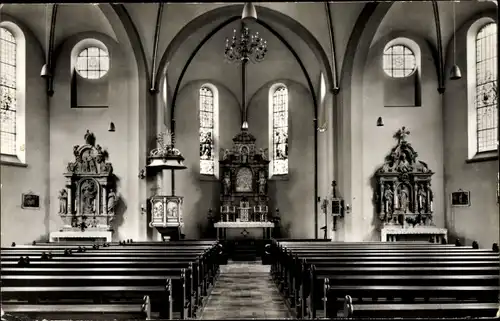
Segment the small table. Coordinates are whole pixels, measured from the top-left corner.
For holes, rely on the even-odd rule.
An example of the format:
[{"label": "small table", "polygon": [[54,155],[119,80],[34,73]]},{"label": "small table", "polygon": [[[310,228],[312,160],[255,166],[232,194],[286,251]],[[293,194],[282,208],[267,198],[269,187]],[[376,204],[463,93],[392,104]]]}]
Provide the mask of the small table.
[{"label": "small table", "polygon": [[51,232],[49,236],[49,242],[70,241],[80,241],[82,240],[94,242],[98,240],[105,240],[105,242],[112,242],[112,231],[93,231],[65,231]]},{"label": "small table", "polygon": [[274,226],[274,223],[270,222],[218,222],[213,225],[217,230],[217,239],[226,239],[227,233],[227,229],[230,228],[238,229],[243,229],[242,233],[246,231],[246,229],[251,229],[262,228],[264,232],[263,237],[265,239],[269,239],[271,235],[271,230]]},{"label": "small table", "polygon": [[399,226],[385,226],[381,231],[381,242],[397,242],[397,236],[400,235],[430,236],[435,243],[440,243],[443,239],[447,241],[447,229],[443,228],[439,228],[434,226],[426,226],[406,227],[406,228]]}]

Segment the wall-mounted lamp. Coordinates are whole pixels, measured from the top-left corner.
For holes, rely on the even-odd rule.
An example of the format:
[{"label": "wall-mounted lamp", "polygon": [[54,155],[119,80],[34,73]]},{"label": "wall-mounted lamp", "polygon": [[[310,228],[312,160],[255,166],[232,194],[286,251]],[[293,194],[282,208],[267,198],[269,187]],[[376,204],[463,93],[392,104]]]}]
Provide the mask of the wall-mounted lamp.
[{"label": "wall-mounted lamp", "polygon": [[115,132],[115,126],[113,122],[110,122],[108,130],[110,132]]},{"label": "wall-mounted lamp", "polygon": [[51,77],[51,74],[47,64],[44,64],[42,67],[40,74],[40,75],[42,78],[46,78]]},{"label": "wall-mounted lamp", "polygon": [[456,80],[461,79],[461,71],[459,67],[456,63],[456,23],[455,4],[455,0],[453,3],[453,33],[454,31],[453,38],[453,58],[454,64],[452,67],[450,71],[450,80]]},{"label": "wall-mounted lamp", "polygon": [[140,180],[141,179],[144,179],[146,176],[145,169],[141,169],[138,176]]},{"label": "wall-mounted lamp", "polygon": [[380,127],[384,126],[384,123],[382,117],[378,117],[377,122],[377,126]]}]

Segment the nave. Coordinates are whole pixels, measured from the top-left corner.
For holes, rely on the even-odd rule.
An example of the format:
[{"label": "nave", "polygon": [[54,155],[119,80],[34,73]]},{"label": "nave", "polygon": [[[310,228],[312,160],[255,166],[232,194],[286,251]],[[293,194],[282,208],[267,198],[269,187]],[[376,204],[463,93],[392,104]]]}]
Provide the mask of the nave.
[{"label": "nave", "polygon": [[473,245],[402,242],[393,243],[371,242],[334,242],[316,239],[308,240],[273,239],[267,246],[261,261],[247,262],[233,262],[229,259],[222,242],[207,240],[188,240],[161,242],[135,242],[131,240],[104,244],[34,243],[30,245],[13,245],[1,249],[2,320],[127,320],[218,319],[292,319],[379,318],[383,319],[402,318],[494,318],[498,311],[499,265],[498,245],[494,243],[491,249],[480,248],[476,241]]}]

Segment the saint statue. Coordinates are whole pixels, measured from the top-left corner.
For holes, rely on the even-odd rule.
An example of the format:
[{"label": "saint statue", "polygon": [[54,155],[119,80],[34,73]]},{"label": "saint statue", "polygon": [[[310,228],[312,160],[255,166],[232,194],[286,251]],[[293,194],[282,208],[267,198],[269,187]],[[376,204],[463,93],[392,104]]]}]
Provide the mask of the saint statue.
[{"label": "saint statue", "polygon": [[108,195],[107,206],[107,213],[110,214],[114,214],[115,209],[116,205],[116,196],[115,192],[111,191]]},{"label": "saint statue", "polygon": [[82,194],[82,199],[81,197],[82,205],[82,214],[95,214],[95,201],[97,190],[94,182],[90,180],[88,180],[83,183],[81,188]]},{"label": "saint statue", "polygon": [[263,171],[262,170],[259,174],[259,194],[261,195],[265,195],[266,193],[266,185],[267,181],[265,177],[265,172]]},{"label": "saint statue", "polygon": [[383,211],[388,214],[393,212],[393,209],[394,195],[389,184],[385,184],[384,188],[384,192],[383,203],[384,204]]},{"label": "saint statue", "polygon": [[423,185],[420,185],[420,186],[417,193],[418,203],[418,209],[420,213],[428,211],[427,210],[426,202],[427,194],[428,193],[426,193]]},{"label": "saint statue", "polygon": [[60,206],[59,213],[60,214],[67,214],[68,198],[67,192],[66,189],[62,189],[61,191],[60,189],[59,195],[58,197]]},{"label": "saint statue", "polygon": [[230,194],[231,184],[230,174],[229,172],[225,172],[223,180],[223,193],[224,195],[228,195]]},{"label": "saint statue", "polygon": [[409,203],[409,195],[407,187],[403,186],[400,191],[399,200],[400,209],[405,213],[407,212]]}]

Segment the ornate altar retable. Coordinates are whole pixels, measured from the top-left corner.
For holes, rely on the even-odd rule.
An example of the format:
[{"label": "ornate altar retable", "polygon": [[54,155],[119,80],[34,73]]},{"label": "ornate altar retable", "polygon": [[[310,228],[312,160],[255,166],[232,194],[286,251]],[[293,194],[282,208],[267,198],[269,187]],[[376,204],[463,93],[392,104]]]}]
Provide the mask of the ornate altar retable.
[{"label": "ornate altar retable", "polygon": [[268,196],[268,168],[267,149],[256,150],[255,137],[243,128],[233,139],[233,145],[232,149],[221,150],[222,159],[220,161],[221,192],[220,197],[220,220],[213,225],[218,231],[218,238],[226,238],[228,229],[236,229],[243,230],[239,234],[246,238],[251,234],[247,229],[263,229],[263,238],[269,238],[274,224],[269,217]]},{"label": "ornate altar retable", "polygon": [[79,241],[84,240],[94,241],[99,240],[112,241],[112,230],[111,223],[115,217],[115,210],[118,199],[116,194],[112,163],[105,162],[109,154],[99,145],[95,145],[95,135],[88,130],[84,137],[85,145],[76,145],[72,148],[75,160],[67,164],[67,171],[64,175],[66,179],[66,187],[59,192],[59,214],[65,224],[59,232],[50,232],[50,241],[69,240]]},{"label": "ornate altar retable", "polygon": [[411,133],[403,126],[394,136],[399,141],[386,158],[383,166],[377,170],[376,175],[377,185],[376,189],[377,211],[379,218],[382,222],[381,241],[397,241],[397,237],[410,241],[424,240],[429,241],[429,237],[435,242],[440,242],[447,239],[447,229],[436,227],[433,222],[433,193],[431,187],[431,178],[434,173],[429,169],[426,163],[417,159],[418,155],[406,138]]}]

